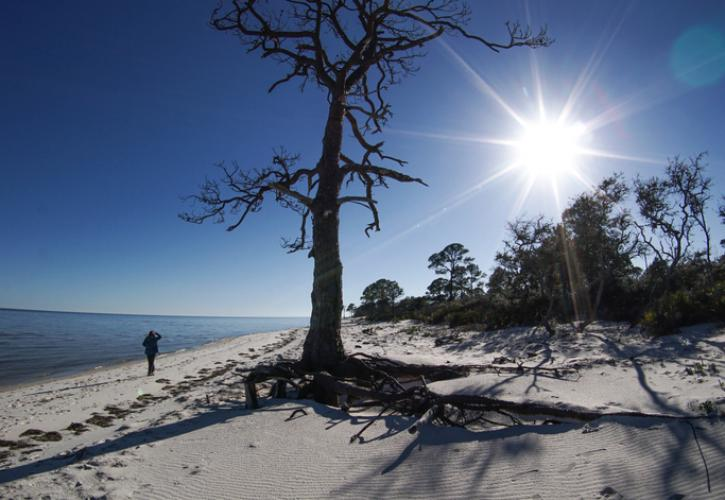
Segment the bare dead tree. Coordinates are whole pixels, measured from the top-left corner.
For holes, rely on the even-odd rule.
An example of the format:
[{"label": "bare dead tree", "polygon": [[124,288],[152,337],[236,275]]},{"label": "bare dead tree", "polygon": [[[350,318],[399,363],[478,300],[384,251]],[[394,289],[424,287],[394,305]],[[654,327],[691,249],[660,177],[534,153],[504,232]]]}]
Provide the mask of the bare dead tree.
[{"label": "bare dead tree", "polygon": [[711,179],[705,176],[704,152],[686,161],[676,157],[670,160],[666,170],[666,176],[662,179],[656,177],[645,181],[639,179],[635,180],[636,202],[643,221],[635,223],[639,231],[641,240],[658,260],[668,263],[670,274],[682,260],[688,258],[693,241],[692,234],[699,229],[705,238],[705,254],[708,265],[711,260],[711,242],[710,229],[705,216],[708,202],[710,198]]},{"label": "bare dead tree", "polygon": [[[237,228],[249,214],[260,210],[265,198],[269,196],[301,216],[300,234],[285,244],[290,251],[309,249],[314,261],[311,320],[302,360],[305,366],[316,369],[334,367],[343,359],[344,353],[339,333],[342,305],[342,266],[339,254],[339,212],[342,205],[350,203],[363,206],[371,212],[371,221],[365,228],[366,234],[380,229],[380,218],[374,194],[375,188],[387,188],[390,181],[425,184],[422,180],[399,171],[406,161],[383,152],[383,141],[374,141],[371,136],[381,131],[392,113],[385,92],[417,69],[417,60],[423,55],[422,48],[445,34],[461,36],[496,52],[515,47],[541,47],[551,43],[544,28],[536,34],[517,23],[507,23],[508,39],[499,44],[465,30],[471,14],[467,5],[459,0],[290,0],[270,2],[253,0],[233,0],[221,4],[212,13],[211,24],[214,29],[235,34],[248,52],[277,61],[287,68],[286,73],[269,87],[269,92],[283,84],[296,81],[303,87],[311,81],[326,93],[328,104],[327,120],[323,134],[321,155],[315,164],[298,166],[299,158],[282,151],[275,153],[270,167],[248,171],[234,165],[231,169],[223,166],[221,180],[206,180],[199,194],[190,197],[197,202],[197,210],[179,215],[187,221],[199,224],[209,219],[221,222],[232,216],[228,231]],[[359,157],[343,150],[343,136],[346,129],[352,133],[354,150],[363,152]],[[308,222],[312,223],[312,238],[308,236]]]}]

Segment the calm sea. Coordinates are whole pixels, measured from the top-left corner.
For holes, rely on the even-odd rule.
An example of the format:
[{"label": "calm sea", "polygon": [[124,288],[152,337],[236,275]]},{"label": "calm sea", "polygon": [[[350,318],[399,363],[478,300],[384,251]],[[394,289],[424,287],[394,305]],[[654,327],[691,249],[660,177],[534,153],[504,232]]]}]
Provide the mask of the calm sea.
[{"label": "calm sea", "polygon": [[158,331],[163,337],[159,344],[161,353],[191,348],[219,339],[253,333],[307,326],[310,318],[221,317],[134,315],[55,312],[0,309],[0,387],[73,374],[88,369],[134,359],[145,360],[142,342],[145,334],[152,329]]}]

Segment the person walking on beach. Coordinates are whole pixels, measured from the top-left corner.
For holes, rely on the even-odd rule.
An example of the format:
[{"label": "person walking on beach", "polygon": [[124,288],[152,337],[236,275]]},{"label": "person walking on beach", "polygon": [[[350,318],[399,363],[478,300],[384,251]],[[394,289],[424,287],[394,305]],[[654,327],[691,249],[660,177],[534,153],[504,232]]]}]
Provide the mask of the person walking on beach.
[{"label": "person walking on beach", "polygon": [[145,347],[145,353],[147,357],[148,363],[148,372],[147,376],[150,376],[154,374],[155,368],[154,364],[155,358],[158,352],[158,342],[161,338],[161,335],[157,332],[151,330],[145,338],[142,345]]}]

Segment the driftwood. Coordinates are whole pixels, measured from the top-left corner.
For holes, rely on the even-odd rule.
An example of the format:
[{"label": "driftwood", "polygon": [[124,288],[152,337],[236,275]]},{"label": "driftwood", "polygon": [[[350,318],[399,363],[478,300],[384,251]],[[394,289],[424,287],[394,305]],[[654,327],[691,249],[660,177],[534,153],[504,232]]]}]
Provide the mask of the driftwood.
[{"label": "driftwood", "polygon": [[[416,418],[407,430],[412,434],[418,432],[423,425],[433,422],[462,427],[484,423],[499,426],[522,425],[521,416],[546,424],[569,422],[589,422],[606,416],[625,417],[652,417],[669,419],[682,418],[677,416],[636,412],[602,412],[581,408],[555,406],[542,403],[509,401],[481,395],[439,394],[428,389],[427,381],[447,380],[466,376],[473,372],[494,371],[511,371],[521,374],[529,371],[538,372],[542,367],[519,365],[515,367],[495,365],[427,365],[409,364],[359,353],[347,357],[334,372],[307,372],[295,361],[280,361],[273,365],[258,365],[245,378],[246,405],[250,410],[259,407],[256,384],[273,382],[270,392],[271,397],[288,397],[287,386],[294,387],[296,398],[312,398],[319,402],[338,407],[347,412],[355,408],[378,407],[383,409],[356,434],[351,437],[351,442],[362,438],[362,433],[387,412],[410,416]],[[553,376],[557,378],[576,370],[549,369],[554,375],[537,374],[539,376]]]},{"label": "driftwood", "polygon": [[430,423],[435,417],[441,413],[442,409],[441,405],[434,405],[428,409],[425,413],[408,428],[408,432],[412,434],[416,433],[419,428],[423,425]]}]

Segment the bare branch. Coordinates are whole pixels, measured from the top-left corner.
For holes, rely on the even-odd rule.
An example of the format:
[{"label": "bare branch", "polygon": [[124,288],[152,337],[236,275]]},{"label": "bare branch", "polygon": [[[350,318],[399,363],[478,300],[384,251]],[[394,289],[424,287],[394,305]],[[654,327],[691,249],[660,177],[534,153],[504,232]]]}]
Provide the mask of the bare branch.
[{"label": "bare branch", "polygon": [[344,154],[340,156],[344,163],[342,169],[343,175],[347,175],[353,173],[373,178],[376,185],[387,187],[386,179],[391,179],[402,183],[413,182],[418,183],[425,186],[428,186],[422,179],[410,176],[396,170],[373,164],[360,164],[353,161]]},{"label": "bare branch", "polygon": [[[247,51],[275,61],[286,67],[282,75],[268,86],[270,92],[284,84],[296,81],[303,87],[310,79],[324,89],[331,107],[325,129],[321,159],[314,169],[295,169],[294,165],[298,158],[283,154],[275,155],[271,166],[261,170],[224,169],[220,181],[206,181],[201,187],[200,194],[187,198],[202,209],[179,215],[186,221],[200,223],[206,220],[225,222],[225,218],[234,217],[227,229],[232,231],[251,213],[259,211],[266,196],[271,194],[277,202],[299,214],[303,220],[299,237],[283,244],[292,251],[307,246],[305,235],[307,219],[347,203],[359,204],[371,210],[374,219],[366,228],[366,233],[379,229],[379,216],[373,192],[376,187],[388,187],[389,180],[426,184],[420,179],[398,171],[406,162],[383,151],[384,142],[371,140],[368,135],[381,132],[393,113],[385,95],[390,87],[416,71],[425,46],[443,35],[454,35],[477,42],[496,52],[515,47],[543,47],[552,42],[543,27],[537,34],[517,23],[507,23],[508,41],[496,42],[470,32],[466,28],[471,14],[465,2],[457,0],[224,0],[211,14],[210,24],[214,29],[236,35]],[[343,132],[347,126],[363,152],[358,162],[341,153]],[[340,193],[344,182],[345,187],[357,182],[364,188],[364,194]],[[325,193],[325,203],[318,202],[319,193]]]},{"label": "bare branch", "polygon": [[365,229],[365,234],[369,236],[370,231],[380,231],[380,223],[379,214],[376,201],[373,197],[373,188],[379,186],[388,187],[387,181],[391,179],[400,182],[406,183],[413,182],[428,186],[423,180],[405,174],[396,170],[369,163],[365,165],[356,163],[342,153],[341,158],[344,164],[341,170],[342,174],[341,178],[348,176],[356,176],[362,182],[365,187],[365,196],[345,196],[338,198],[338,205],[342,205],[346,203],[354,203],[364,206],[369,209],[373,217],[372,222],[367,225]]},{"label": "bare branch", "polygon": [[[271,85],[269,91],[297,76],[305,78],[314,77],[320,85],[327,87],[334,85],[335,78],[330,74],[324,62],[326,55],[320,41],[321,3],[303,5],[299,2],[291,1],[285,2],[294,7],[288,13],[283,10],[265,12],[261,11],[256,0],[233,0],[229,8],[223,11],[224,4],[219,5],[212,13],[210,23],[216,30],[235,32],[249,52],[260,52],[263,58],[271,57],[282,63],[293,67],[287,76]],[[302,29],[291,29],[287,26],[286,21],[296,21]]]},{"label": "bare branch", "polygon": [[[227,227],[228,231],[234,230],[244,221],[248,214],[260,211],[266,194],[272,194],[277,202],[285,208],[289,208],[302,215],[304,220],[309,214],[309,208],[312,204],[309,187],[313,185],[310,180],[316,173],[316,169],[295,169],[294,166],[298,159],[296,155],[289,155],[282,150],[273,157],[272,166],[264,169],[245,172],[235,164],[231,170],[222,164],[218,165],[222,172],[221,179],[217,181],[207,179],[200,188],[200,193],[186,198],[197,205],[202,205],[198,211],[180,213],[181,220],[194,223],[201,223],[210,219],[218,223],[225,223],[228,216],[235,216],[234,221]],[[306,179],[308,188],[306,195],[301,192],[296,186]],[[223,189],[229,192],[229,196],[222,196]]]},{"label": "bare branch", "polygon": [[288,253],[292,253],[311,248],[311,243],[307,237],[307,222],[310,214],[310,210],[306,208],[301,215],[300,235],[294,240],[290,240],[283,238],[282,242],[282,246],[288,250]]}]

